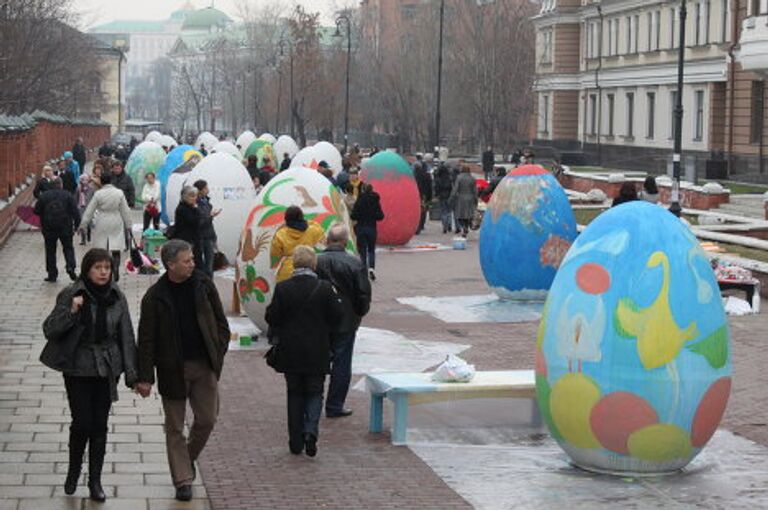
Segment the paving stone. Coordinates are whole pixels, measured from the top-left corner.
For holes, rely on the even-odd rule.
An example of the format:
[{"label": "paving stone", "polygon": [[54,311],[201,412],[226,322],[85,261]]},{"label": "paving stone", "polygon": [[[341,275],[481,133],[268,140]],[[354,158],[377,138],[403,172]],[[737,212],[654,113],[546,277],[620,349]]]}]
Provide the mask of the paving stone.
[{"label": "paving stone", "polygon": [[10,498],[46,498],[51,496],[52,492],[52,488],[48,486],[18,485],[8,485],[2,487],[0,490],[2,491],[3,497]]},{"label": "paving stone", "polygon": [[79,510],[82,506],[82,501],[80,498],[71,496],[56,496],[50,499],[22,499],[17,510]]},{"label": "paving stone", "polygon": [[[207,500],[197,499],[193,499],[192,501],[186,503],[177,501],[173,499],[151,499],[149,502],[149,510],[209,510],[212,508]],[[195,495],[195,498],[199,497]]]}]

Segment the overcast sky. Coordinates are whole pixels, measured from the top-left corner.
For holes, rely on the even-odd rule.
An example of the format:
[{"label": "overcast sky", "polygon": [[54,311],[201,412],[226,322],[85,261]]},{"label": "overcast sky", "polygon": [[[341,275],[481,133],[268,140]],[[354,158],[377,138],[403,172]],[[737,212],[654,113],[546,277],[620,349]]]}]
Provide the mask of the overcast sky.
[{"label": "overcast sky", "polygon": [[[104,23],[118,19],[153,19],[158,20],[167,18],[171,13],[184,5],[185,0],[73,0],[75,8],[83,14],[83,21],[80,28],[87,28],[94,25]],[[286,5],[301,4],[308,10],[319,11],[324,15],[323,23],[330,23],[333,9],[346,5],[353,5],[358,2],[351,0],[247,0],[258,8],[280,2]],[[215,0],[215,7],[225,12],[235,19],[239,12],[237,5],[242,4],[244,0]],[[199,9],[211,5],[211,0],[192,0],[192,4]]]}]

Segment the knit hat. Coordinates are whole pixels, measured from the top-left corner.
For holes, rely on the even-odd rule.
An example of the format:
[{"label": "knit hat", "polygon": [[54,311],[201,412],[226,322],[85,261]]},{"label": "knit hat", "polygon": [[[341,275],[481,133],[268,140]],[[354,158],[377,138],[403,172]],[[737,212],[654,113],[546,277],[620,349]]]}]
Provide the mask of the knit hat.
[{"label": "knit hat", "polygon": [[73,156],[72,152],[68,151],[64,152],[62,157],[65,159],[72,158]]}]

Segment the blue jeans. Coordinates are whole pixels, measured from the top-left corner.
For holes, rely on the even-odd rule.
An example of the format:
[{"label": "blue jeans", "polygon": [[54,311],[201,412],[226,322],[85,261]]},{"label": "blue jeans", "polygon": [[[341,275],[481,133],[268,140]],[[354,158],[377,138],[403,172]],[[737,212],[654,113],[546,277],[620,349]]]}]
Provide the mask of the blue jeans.
[{"label": "blue jeans", "polygon": [[443,230],[449,232],[452,230],[453,224],[453,209],[450,204],[449,200],[447,199],[441,199],[439,202],[441,210],[441,218]]},{"label": "blue jeans", "polygon": [[360,226],[358,225],[355,230],[357,241],[357,247],[363,265],[370,269],[375,269],[375,255],[377,232],[376,227],[368,226]]},{"label": "blue jeans", "polygon": [[299,451],[303,446],[303,434],[310,434],[316,438],[319,434],[319,422],[323,405],[323,394],[325,375],[320,374],[285,373],[287,393],[288,428],[289,434],[289,444],[291,448]]},{"label": "blue jeans", "polygon": [[352,372],[351,368],[356,331],[346,333],[339,333],[334,335],[332,347],[332,363],[326,403],[325,408],[326,413],[331,415],[340,413],[344,409],[344,405],[350,385]]}]

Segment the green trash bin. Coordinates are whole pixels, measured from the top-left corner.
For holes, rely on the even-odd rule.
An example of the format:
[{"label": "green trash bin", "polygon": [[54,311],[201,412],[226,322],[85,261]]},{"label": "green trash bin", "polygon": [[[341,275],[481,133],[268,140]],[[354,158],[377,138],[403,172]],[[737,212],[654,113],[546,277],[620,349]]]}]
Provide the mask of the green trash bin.
[{"label": "green trash bin", "polygon": [[168,240],[164,235],[157,235],[155,236],[143,236],[143,250],[145,254],[149,257],[153,259],[160,259],[160,251],[162,247]]}]

